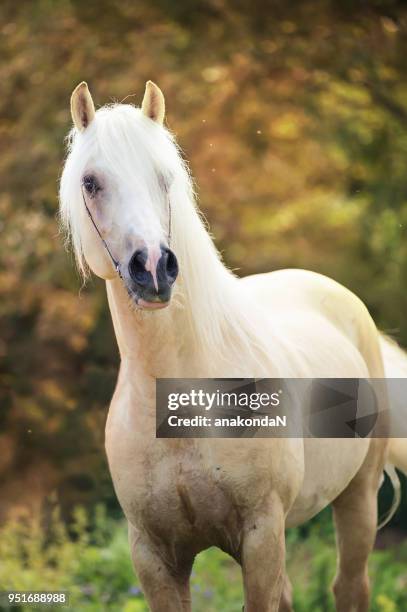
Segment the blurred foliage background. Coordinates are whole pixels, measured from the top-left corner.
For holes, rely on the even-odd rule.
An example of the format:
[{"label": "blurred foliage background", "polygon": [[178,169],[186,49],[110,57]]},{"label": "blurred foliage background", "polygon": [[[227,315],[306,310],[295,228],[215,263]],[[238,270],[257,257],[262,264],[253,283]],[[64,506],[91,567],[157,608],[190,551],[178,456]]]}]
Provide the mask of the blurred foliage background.
[{"label": "blurred foliage background", "polygon": [[[102,282],[92,280],[85,289],[63,244],[56,217],[58,180],[64,157],[64,138],[70,128],[69,95],[79,80],[88,80],[96,105],[123,99],[140,105],[146,79],[154,79],[166,93],[168,126],[174,131],[196,178],[200,204],[228,265],[244,274],[292,266],[312,269],[329,275],[352,289],[366,302],[378,325],[407,346],[407,243],[405,239],[407,218],[407,6],[397,0],[292,0],[177,0],[86,0],[3,0],[0,12],[0,519],[17,517],[26,506],[38,511],[51,491],[55,491],[66,519],[78,502],[90,508],[102,501],[111,517],[120,514],[111,485],[103,449],[104,420],[117,373],[118,356]],[[392,525],[407,528],[407,502]]]}]

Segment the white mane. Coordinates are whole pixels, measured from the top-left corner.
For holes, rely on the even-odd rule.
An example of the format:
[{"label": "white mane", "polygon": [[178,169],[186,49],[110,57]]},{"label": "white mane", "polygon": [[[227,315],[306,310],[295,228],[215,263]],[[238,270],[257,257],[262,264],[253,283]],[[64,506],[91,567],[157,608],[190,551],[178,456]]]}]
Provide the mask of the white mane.
[{"label": "white mane", "polygon": [[[270,361],[270,336],[258,323],[263,313],[246,298],[237,278],[224,266],[197,210],[190,174],[171,133],[144,116],[141,110],[130,105],[118,104],[99,109],[93,122],[82,134],[73,128],[68,139],[68,154],[61,179],[60,194],[60,215],[62,224],[71,240],[79,268],[85,277],[87,272],[81,241],[80,210],[83,205],[81,193],[81,181],[87,165],[91,159],[97,160],[102,153],[112,173],[123,177],[131,175],[133,183],[136,170],[140,175],[140,181],[147,182],[152,206],[162,211],[162,193],[157,176],[157,171],[170,181],[170,196],[172,212],[172,248],[178,258],[180,273],[176,298],[184,307],[183,315],[191,326],[197,349],[207,355],[207,363],[216,368],[216,363],[235,364],[231,376],[236,376],[236,351],[242,355],[241,372],[253,371],[254,361],[256,377],[280,375]],[[279,356],[280,369],[287,374],[287,363],[282,364]],[[275,338],[277,348],[283,340]],[[168,221],[164,217],[163,226]]]}]

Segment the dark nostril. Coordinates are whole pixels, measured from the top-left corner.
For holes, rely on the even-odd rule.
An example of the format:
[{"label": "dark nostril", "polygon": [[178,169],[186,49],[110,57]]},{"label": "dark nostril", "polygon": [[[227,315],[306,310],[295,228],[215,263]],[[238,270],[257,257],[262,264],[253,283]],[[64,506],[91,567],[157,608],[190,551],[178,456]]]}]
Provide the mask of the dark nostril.
[{"label": "dark nostril", "polygon": [[145,268],[145,266],[147,259],[147,253],[146,249],[142,249],[135,251],[130,260],[128,266],[130,276],[132,280],[142,286],[146,286],[150,283],[151,275]]},{"label": "dark nostril", "polygon": [[178,271],[179,271],[177,259],[174,253],[168,248],[164,248],[162,256],[164,260],[165,269],[167,280],[170,285],[174,283],[178,275]]}]

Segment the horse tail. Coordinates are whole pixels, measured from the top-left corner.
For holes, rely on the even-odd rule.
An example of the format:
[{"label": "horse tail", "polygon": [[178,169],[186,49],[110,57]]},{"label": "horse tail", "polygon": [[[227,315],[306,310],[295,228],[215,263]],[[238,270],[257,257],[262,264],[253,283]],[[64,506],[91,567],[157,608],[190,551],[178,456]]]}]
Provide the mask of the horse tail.
[{"label": "horse tail", "polygon": [[[407,438],[396,438],[397,432],[405,431],[407,426],[407,401],[403,399],[403,393],[393,393],[389,398],[391,411],[389,449],[388,461],[384,470],[388,477],[392,485],[394,493],[391,507],[386,516],[380,523],[378,527],[380,529],[389,522],[396,512],[401,502],[401,483],[395,467],[407,475]],[[386,378],[407,378],[407,353],[402,350],[394,340],[384,334],[380,334],[379,341],[384,367],[384,371]]]},{"label": "horse tail", "polygon": [[[393,393],[390,399],[391,420],[390,427],[389,456],[388,461],[393,465],[407,475],[407,437],[403,438],[397,438],[397,433],[401,431],[406,431],[407,425],[407,400],[402,393]],[[380,345],[382,353],[386,378],[407,378],[407,353],[402,350],[395,341],[384,335],[380,335]]]},{"label": "horse tail", "polygon": [[[390,521],[396,513],[401,502],[401,486],[400,479],[394,466],[390,463],[386,463],[384,470],[389,479],[391,484],[393,488],[393,498],[392,503],[390,508],[387,512],[385,517],[379,522],[377,529],[380,529],[390,522]],[[384,477],[383,475],[382,484],[384,481]]]}]

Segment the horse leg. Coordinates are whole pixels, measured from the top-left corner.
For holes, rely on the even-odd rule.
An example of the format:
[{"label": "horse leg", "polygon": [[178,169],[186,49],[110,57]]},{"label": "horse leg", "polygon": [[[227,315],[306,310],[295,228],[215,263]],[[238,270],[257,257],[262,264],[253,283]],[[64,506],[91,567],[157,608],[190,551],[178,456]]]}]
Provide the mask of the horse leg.
[{"label": "horse leg", "polygon": [[384,465],[387,441],[382,439],[372,439],[370,449],[362,468],[348,486],[333,503],[333,509],[337,535],[338,561],[337,574],[333,586],[336,602],[336,608],[338,612],[367,612],[369,608],[369,598],[368,557],[373,547],[377,529],[377,496],[380,479]]},{"label": "horse leg", "polygon": [[190,573],[192,566],[192,561],[179,570],[172,571],[157,552],[156,548],[152,545],[148,538],[144,538],[129,524],[129,539],[133,564],[141,584],[144,595],[152,612],[191,612],[191,598],[189,584]]},{"label": "horse leg", "polygon": [[283,589],[278,610],[278,612],[293,612],[292,595],[292,586],[289,578],[286,572],[284,579]]},{"label": "horse leg", "polygon": [[273,497],[267,511],[250,517],[245,523],[242,545],[241,554],[245,600],[244,612],[278,612],[284,580],[285,564],[285,517],[281,501],[277,496]]}]

